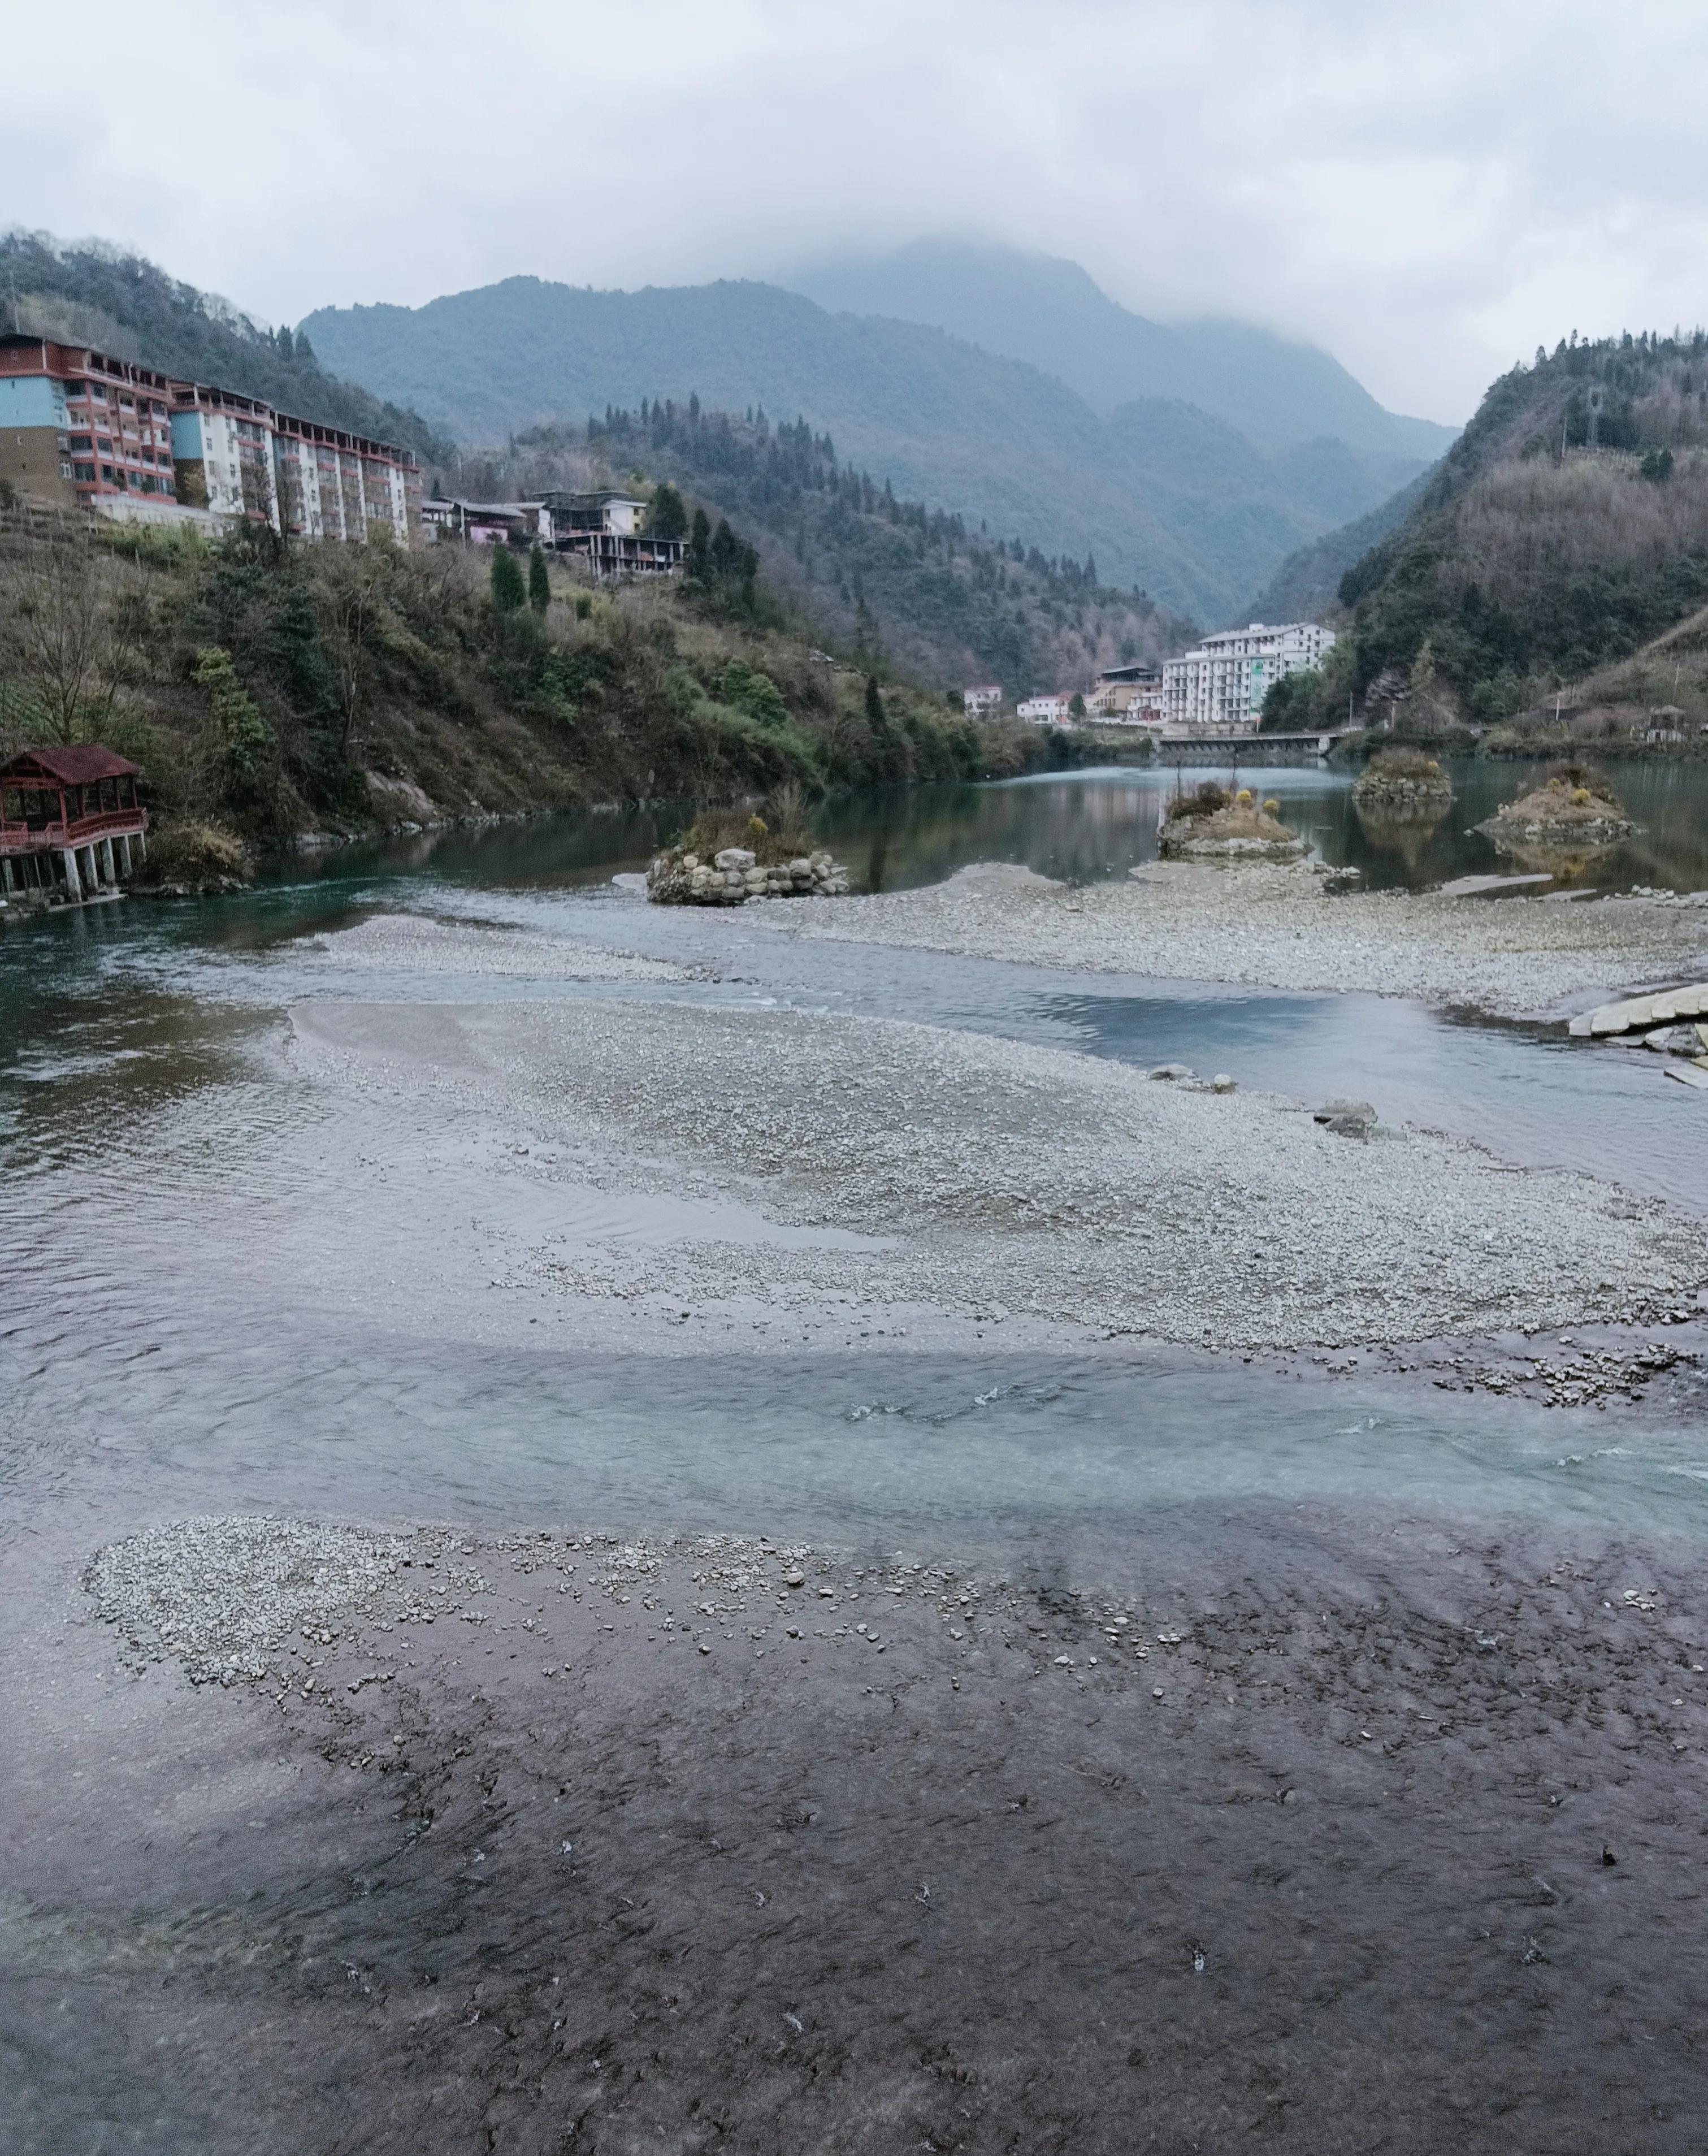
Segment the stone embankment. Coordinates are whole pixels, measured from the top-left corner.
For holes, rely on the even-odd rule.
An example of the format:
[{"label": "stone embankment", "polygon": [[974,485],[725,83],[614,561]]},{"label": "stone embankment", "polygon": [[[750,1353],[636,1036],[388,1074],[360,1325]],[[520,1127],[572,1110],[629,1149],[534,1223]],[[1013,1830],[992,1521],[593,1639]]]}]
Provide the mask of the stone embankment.
[{"label": "stone embankment", "polygon": [[671,849],[654,858],[647,874],[648,898],[654,903],[736,906],[750,899],[845,896],[849,889],[848,870],[823,850],[769,865],[760,865],[753,850],[726,847],[705,861],[694,852]]},{"label": "stone embankment", "polygon": [[1399,773],[1373,766],[1367,769],[1354,783],[1352,794],[1358,806],[1393,816],[1431,814],[1450,803],[1454,794],[1449,779],[1438,770],[1434,775]]}]

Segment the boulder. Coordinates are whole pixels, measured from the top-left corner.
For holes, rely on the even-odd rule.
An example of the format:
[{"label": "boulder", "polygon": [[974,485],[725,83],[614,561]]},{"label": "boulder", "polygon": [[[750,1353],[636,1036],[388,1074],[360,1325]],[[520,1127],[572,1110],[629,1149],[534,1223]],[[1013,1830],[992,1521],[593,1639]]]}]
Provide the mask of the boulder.
[{"label": "boulder", "polygon": [[1313,1114],[1315,1122],[1336,1134],[1367,1140],[1377,1122],[1377,1111],[1372,1103],[1346,1098],[1337,1098],[1328,1101]]}]

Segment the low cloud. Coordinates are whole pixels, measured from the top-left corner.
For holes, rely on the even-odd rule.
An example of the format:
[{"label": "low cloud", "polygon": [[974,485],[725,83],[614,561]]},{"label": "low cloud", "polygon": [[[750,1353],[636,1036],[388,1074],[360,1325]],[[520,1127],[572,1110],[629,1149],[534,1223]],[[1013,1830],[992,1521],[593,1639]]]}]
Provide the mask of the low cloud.
[{"label": "low cloud", "polygon": [[[1450,0],[1386,21],[1344,0],[868,0],[859,8],[766,0],[655,0],[643,12],[516,0],[498,14],[461,0],[220,6],[160,0],[147,43],[171,58],[156,92],[143,63],[121,95],[90,100],[85,70],[68,66],[64,23],[36,11],[9,28],[11,220],[67,235],[102,234],[271,320],[295,320],[317,305],[384,299],[411,303],[515,273],[620,286],[768,274],[813,258],[947,233],[992,238],[1078,259],[1123,303],[1164,319],[1209,313],[1254,321],[1326,346],[1394,408],[1462,418],[1493,373],[1564,334],[1696,321],[1708,268],[1708,191],[1695,102],[1708,68],[1708,20],[1666,0],[1618,18],[1576,0]],[[77,44],[96,53],[135,49],[135,18],[109,0],[83,0]]]}]

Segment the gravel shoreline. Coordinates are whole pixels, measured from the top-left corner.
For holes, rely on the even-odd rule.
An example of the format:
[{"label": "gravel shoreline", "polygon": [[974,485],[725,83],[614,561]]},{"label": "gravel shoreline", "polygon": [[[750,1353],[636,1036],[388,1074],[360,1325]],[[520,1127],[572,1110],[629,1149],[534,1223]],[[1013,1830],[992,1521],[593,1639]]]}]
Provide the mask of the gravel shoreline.
[{"label": "gravel shoreline", "polygon": [[1136,871],[1126,880],[1069,886],[1023,869],[991,865],[963,870],[938,886],[839,901],[833,907],[747,909],[759,928],[821,940],[932,950],[1063,969],[1316,992],[1351,991],[1400,996],[1514,1018],[1554,1017],[1604,998],[1605,991],[1708,976],[1708,907],[1661,896],[1556,902],[1532,898],[1469,901],[1400,891],[1324,896],[1321,877],[1305,865],[1221,867],[1164,862]]}]

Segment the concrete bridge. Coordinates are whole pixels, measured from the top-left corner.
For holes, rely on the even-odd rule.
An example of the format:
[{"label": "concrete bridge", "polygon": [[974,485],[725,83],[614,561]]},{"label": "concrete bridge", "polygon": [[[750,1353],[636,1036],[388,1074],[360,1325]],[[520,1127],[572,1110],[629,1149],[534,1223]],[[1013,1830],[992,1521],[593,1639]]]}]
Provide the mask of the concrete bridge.
[{"label": "concrete bridge", "polygon": [[1346,729],[1327,729],[1309,732],[1258,734],[1234,732],[1222,733],[1163,734],[1156,737],[1156,756],[1163,762],[1251,763],[1301,753],[1320,757],[1326,757]]},{"label": "concrete bridge", "polygon": [[1327,729],[1306,732],[1258,734],[1241,732],[1160,733],[1129,727],[1093,726],[1088,729],[1100,748],[1151,756],[1157,762],[1169,764],[1200,763],[1249,765],[1300,756],[1324,757],[1348,729]]}]

